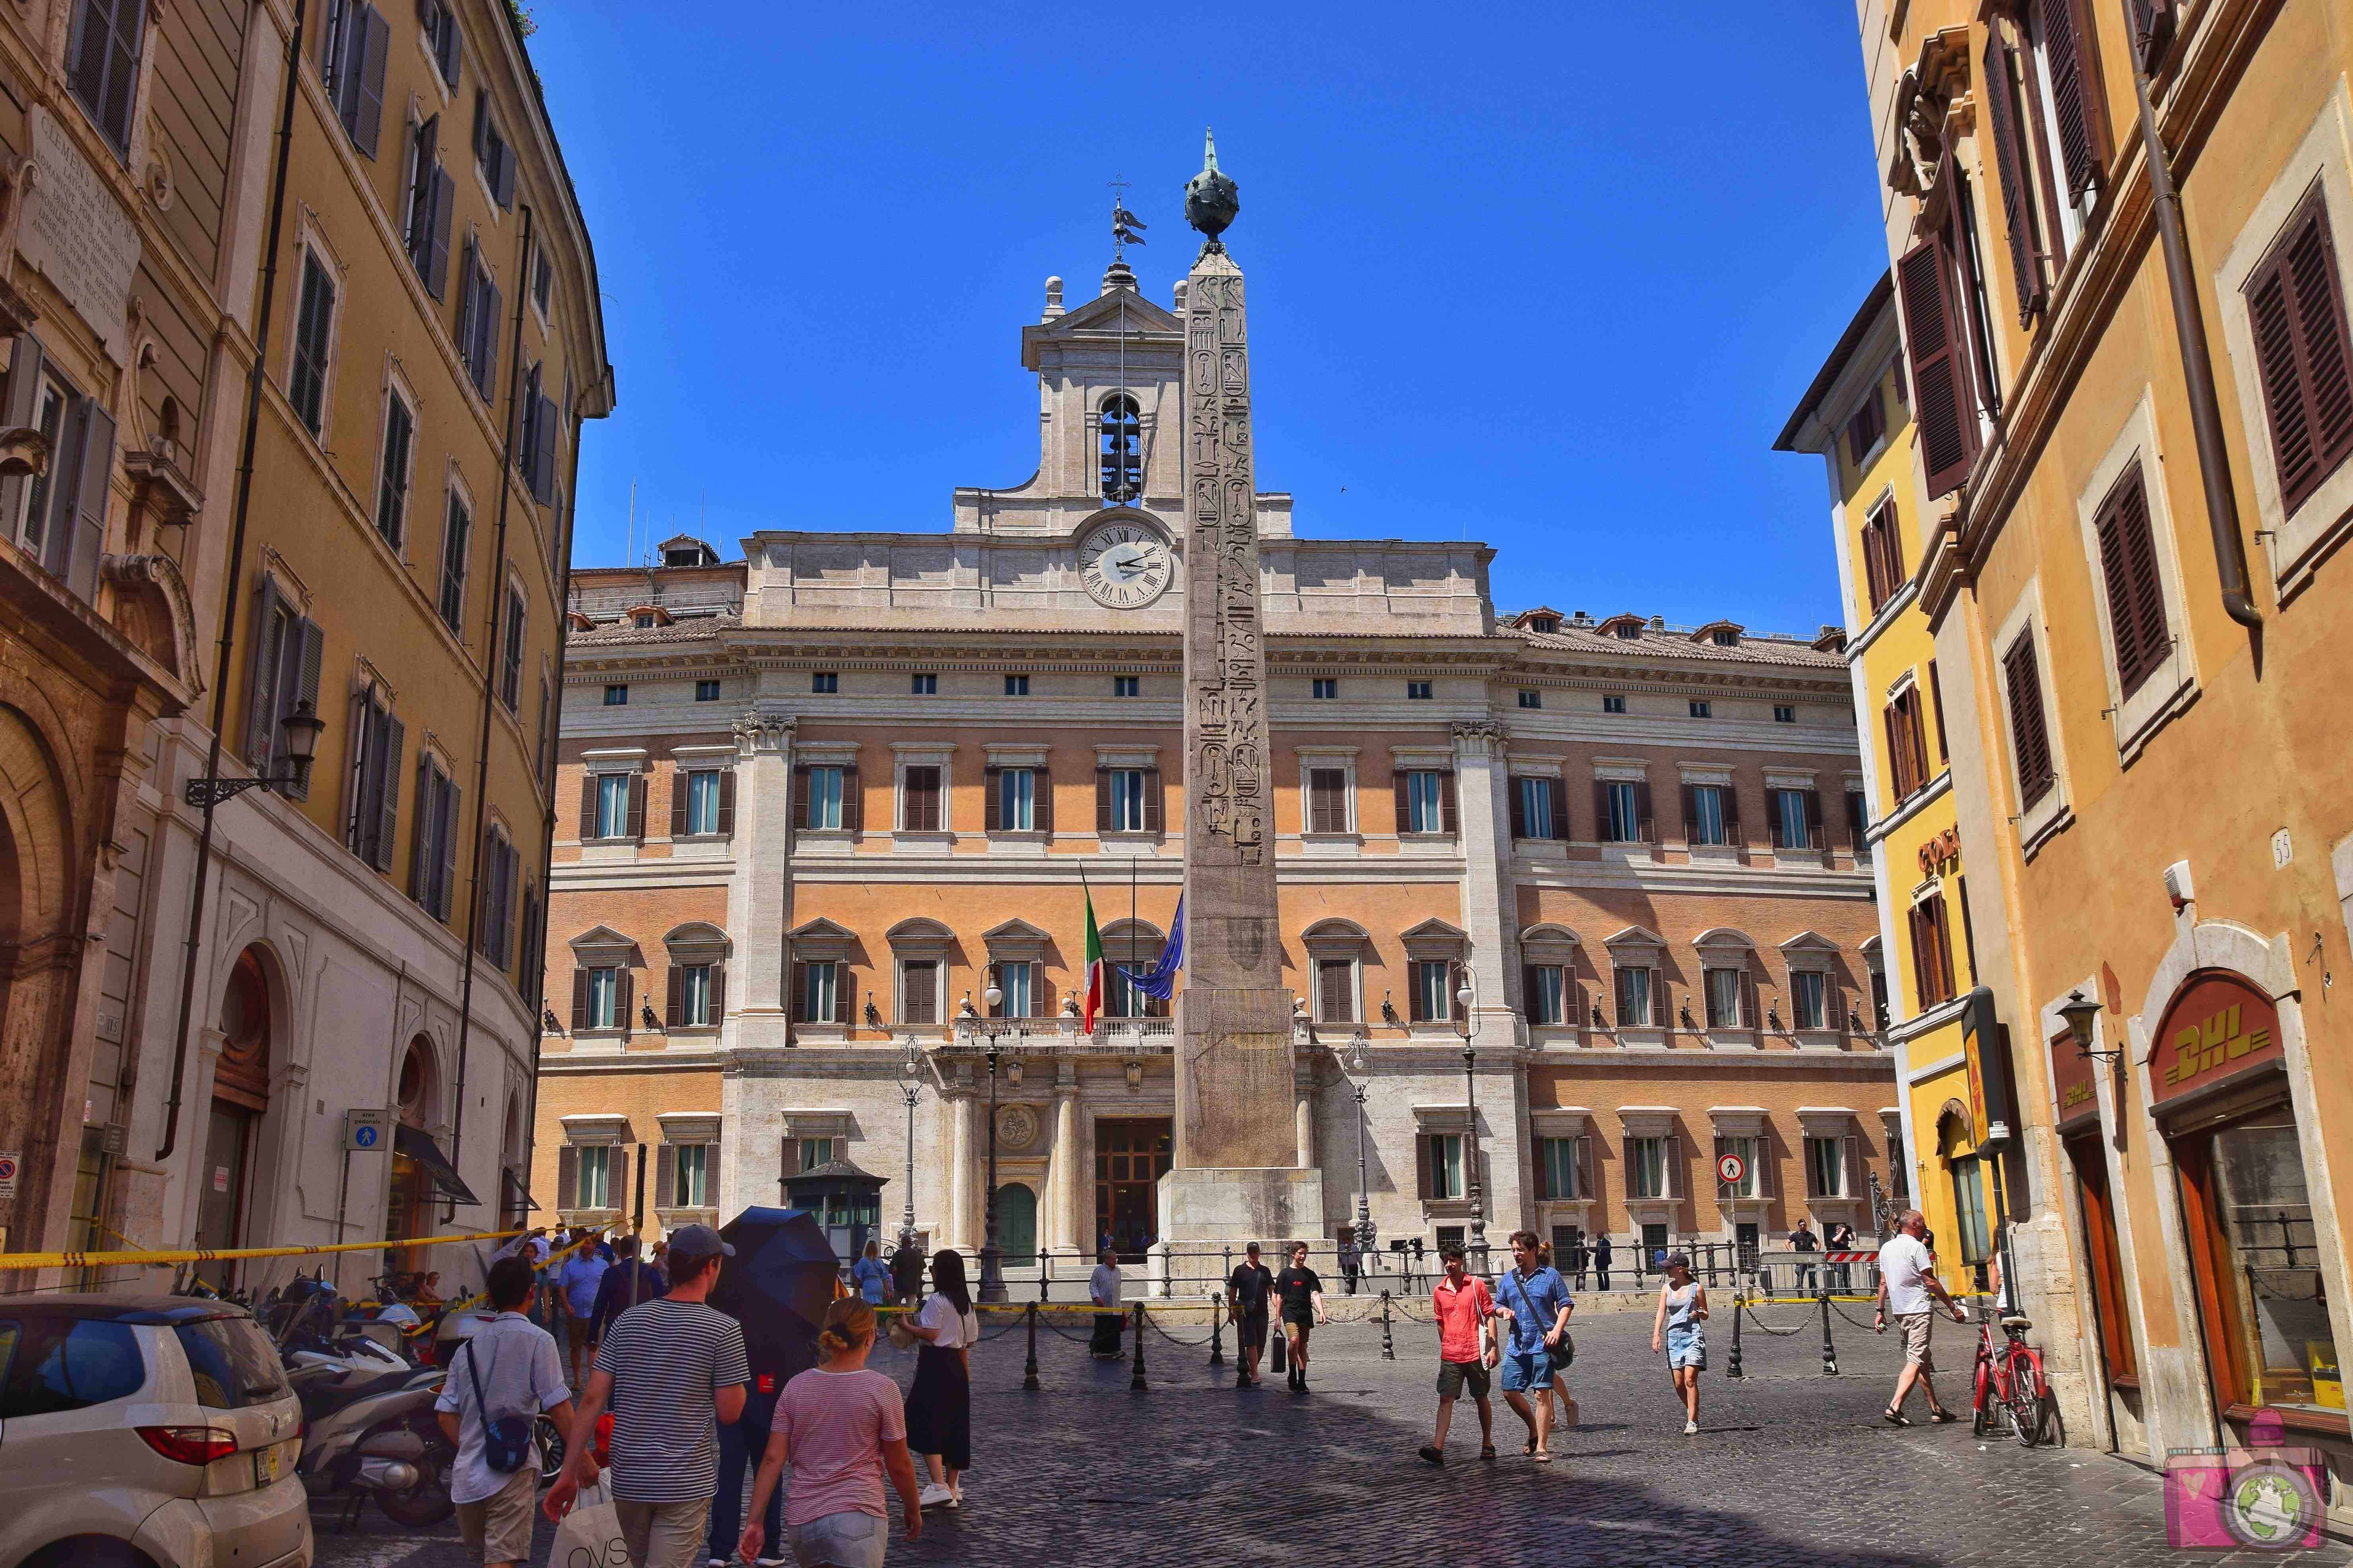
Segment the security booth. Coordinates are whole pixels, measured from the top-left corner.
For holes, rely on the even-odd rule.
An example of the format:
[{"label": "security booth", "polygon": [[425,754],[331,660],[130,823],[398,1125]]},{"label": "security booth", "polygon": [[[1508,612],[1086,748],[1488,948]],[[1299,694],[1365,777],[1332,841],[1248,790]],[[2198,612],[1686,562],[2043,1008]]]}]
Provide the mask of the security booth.
[{"label": "security booth", "polygon": [[880,1223],[880,1191],[887,1179],[866,1172],[847,1159],[837,1159],[779,1179],[788,1207],[807,1210],[818,1222],[837,1257],[844,1266],[853,1265]]}]

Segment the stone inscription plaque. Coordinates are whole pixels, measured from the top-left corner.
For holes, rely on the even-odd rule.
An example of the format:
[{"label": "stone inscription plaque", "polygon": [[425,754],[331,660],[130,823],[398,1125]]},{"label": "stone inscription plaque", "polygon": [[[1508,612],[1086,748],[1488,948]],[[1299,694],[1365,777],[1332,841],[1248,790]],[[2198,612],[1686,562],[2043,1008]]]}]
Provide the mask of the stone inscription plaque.
[{"label": "stone inscription plaque", "polygon": [[34,184],[18,233],[18,248],[31,266],[45,275],[104,342],[111,356],[121,363],[128,358],[126,313],[132,279],[141,258],[141,244],[133,221],[67,133],[46,110],[33,112]]}]

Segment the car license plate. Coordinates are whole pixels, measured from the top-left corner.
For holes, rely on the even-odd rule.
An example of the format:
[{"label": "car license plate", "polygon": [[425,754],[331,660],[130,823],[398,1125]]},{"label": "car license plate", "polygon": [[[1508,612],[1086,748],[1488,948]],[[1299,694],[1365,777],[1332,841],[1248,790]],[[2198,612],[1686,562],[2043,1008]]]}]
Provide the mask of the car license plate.
[{"label": "car license plate", "polygon": [[252,1453],[256,1488],[266,1488],[273,1484],[280,1475],[281,1458],[280,1445],[273,1444]]}]

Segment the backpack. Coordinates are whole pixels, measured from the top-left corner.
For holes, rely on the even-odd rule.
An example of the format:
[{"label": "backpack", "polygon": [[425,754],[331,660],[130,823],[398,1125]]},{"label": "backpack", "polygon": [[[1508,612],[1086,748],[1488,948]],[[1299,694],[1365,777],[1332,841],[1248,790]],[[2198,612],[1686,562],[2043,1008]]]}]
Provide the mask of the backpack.
[{"label": "backpack", "polygon": [[532,1418],[519,1415],[491,1418],[478,1368],[480,1336],[467,1340],[468,1368],[482,1425],[485,1465],[496,1474],[512,1474],[533,1461]]}]

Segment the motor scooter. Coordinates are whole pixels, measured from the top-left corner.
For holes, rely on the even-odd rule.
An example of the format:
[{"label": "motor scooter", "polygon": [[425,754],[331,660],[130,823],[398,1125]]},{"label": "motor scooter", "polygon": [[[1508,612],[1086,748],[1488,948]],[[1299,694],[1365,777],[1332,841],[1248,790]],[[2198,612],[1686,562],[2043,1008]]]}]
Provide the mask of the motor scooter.
[{"label": "motor scooter", "polygon": [[438,1524],[454,1511],[448,1481],[456,1453],[432,1413],[446,1374],[439,1369],[418,1369],[356,1328],[337,1324],[333,1288],[319,1279],[297,1279],[270,1303],[266,1319],[277,1323],[280,1355],[304,1413],[304,1441],[297,1473],[314,1500],[342,1496],[347,1503],[341,1529],[352,1528],[362,1502],[372,1496],[387,1517],[412,1529]]}]

